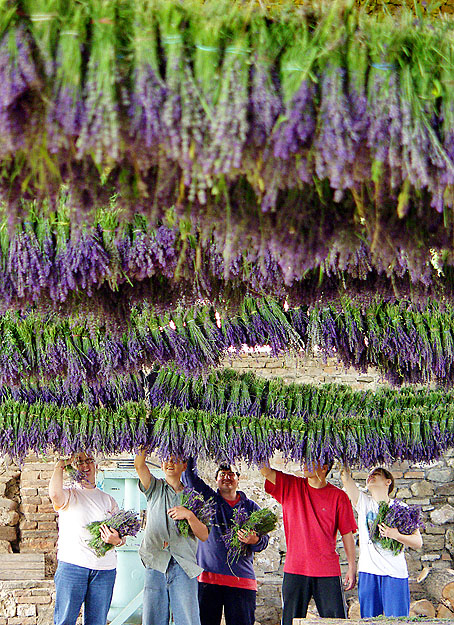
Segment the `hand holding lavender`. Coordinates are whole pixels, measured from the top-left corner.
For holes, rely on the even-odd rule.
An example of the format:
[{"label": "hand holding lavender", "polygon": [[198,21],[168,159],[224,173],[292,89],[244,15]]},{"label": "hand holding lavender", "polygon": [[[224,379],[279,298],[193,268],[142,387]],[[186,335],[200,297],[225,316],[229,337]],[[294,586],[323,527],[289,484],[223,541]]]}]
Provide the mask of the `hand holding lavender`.
[{"label": "hand holding lavender", "polygon": [[104,542],[101,537],[101,526],[105,524],[110,528],[117,530],[120,538],[127,536],[136,536],[140,528],[140,522],[136,512],[121,510],[110,517],[103,520],[90,523],[86,526],[92,537],[87,543],[95,552],[98,557],[103,557],[114,545]]},{"label": "hand holding lavender", "polygon": [[390,537],[382,536],[380,532],[380,525],[385,525],[391,528],[395,528],[402,534],[409,535],[413,534],[416,530],[424,527],[421,517],[421,509],[417,506],[408,506],[395,499],[391,505],[383,501],[379,503],[379,510],[376,518],[370,530],[370,537],[373,542],[378,544],[384,549],[390,550],[394,555],[398,555],[403,549],[405,545]]},{"label": "hand holding lavender", "polygon": [[[210,526],[215,511],[214,502],[212,498],[206,501],[204,500],[203,496],[194,489],[189,487],[184,487],[182,497],[182,501],[181,505],[194,513],[198,520],[208,527]],[[187,519],[176,519],[177,531],[179,534],[187,537],[191,530]]]},{"label": "hand holding lavender", "polygon": [[277,518],[275,514],[268,508],[264,508],[256,510],[250,515],[246,511],[240,507],[233,512],[232,520],[232,524],[222,538],[227,549],[227,557],[229,562],[234,562],[247,553],[247,544],[239,540],[238,532],[245,531],[249,532],[254,532],[260,536],[268,533],[276,528]]}]

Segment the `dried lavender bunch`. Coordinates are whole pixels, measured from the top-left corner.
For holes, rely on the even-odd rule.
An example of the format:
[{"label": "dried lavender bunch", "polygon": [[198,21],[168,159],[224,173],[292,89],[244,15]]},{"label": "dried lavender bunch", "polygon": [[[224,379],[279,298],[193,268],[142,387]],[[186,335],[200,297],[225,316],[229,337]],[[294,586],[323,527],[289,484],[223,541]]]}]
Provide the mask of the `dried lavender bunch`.
[{"label": "dried lavender bunch", "polygon": [[228,562],[235,562],[242,556],[246,555],[248,546],[240,541],[238,537],[238,531],[243,530],[256,532],[260,537],[274,530],[277,524],[277,517],[269,508],[262,508],[251,513],[250,516],[241,506],[233,512],[231,524],[227,531],[223,534],[222,538],[227,549],[227,556]]},{"label": "dried lavender bunch", "polygon": [[392,551],[393,555],[397,555],[403,550],[404,545],[394,539],[380,536],[378,525],[382,523],[390,527],[397,528],[400,533],[407,535],[413,534],[416,530],[424,527],[421,517],[421,507],[413,505],[409,506],[397,500],[393,500],[391,505],[383,501],[379,503],[379,510],[376,518],[370,530],[370,537],[373,542],[378,544],[384,549]]},{"label": "dried lavender bunch", "polygon": [[101,539],[100,532],[100,526],[105,524],[112,529],[116,530],[121,538],[128,536],[136,536],[140,529],[140,521],[136,512],[131,510],[130,511],[120,510],[120,511],[102,521],[92,522],[85,526],[93,537],[86,542],[94,551],[98,557],[102,557],[115,546],[105,542]]},{"label": "dried lavender bunch", "polygon": [[[202,495],[192,488],[185,486],[182,494],[181,505],[193,512],[200,521],[208,527],[210,527],[215,511],[215,506],[213,498],[211,498],[205,501]],[[186,519],[176,520],[177,527],[177,531],[179,534],[187,537],[191,531],[188,521]]]},{"label": "dried lavender bunch", "polygon": [[89,480],[88,480],[83,472],[77,469],[70,464],[66,464],[64,469],[71,483],[85,484],[89,484]]}]

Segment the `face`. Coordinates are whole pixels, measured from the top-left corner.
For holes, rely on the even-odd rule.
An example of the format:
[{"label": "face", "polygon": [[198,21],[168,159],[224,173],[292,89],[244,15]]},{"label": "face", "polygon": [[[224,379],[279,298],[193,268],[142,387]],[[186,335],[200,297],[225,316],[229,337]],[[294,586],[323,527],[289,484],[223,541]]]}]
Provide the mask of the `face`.
[{"label": "face", "polygon": [[187,466],[187,462],[182,461],[181,459],[171,456],[161,462],[161,467],[166,476],[170,477],[171,476],[175,476],[180,477],[182,473],[186,470]]},{"label": "face", "polygon": [[84,475],[86,479],[91,485],[95,485],[96,477],[96,464],[94,458],[84,452],[81,452],[74,455],[72,462],[76,469],[80,471]]},{"label": "face", "polygon": [[374,469],[368,476],[366,480],[366,485],[367,489],[373,488],[375,487],[388,489],[388,487],[391,483],[391,480],[387,479],[383,473],[380,469]]},{"label": "face", "polygon": [[234,471],[228,470],[222,470],[217,473],[216,481],[218,488],[220,492],[231,493],[236,491],[238,486],[239,481],[239,477]]}]

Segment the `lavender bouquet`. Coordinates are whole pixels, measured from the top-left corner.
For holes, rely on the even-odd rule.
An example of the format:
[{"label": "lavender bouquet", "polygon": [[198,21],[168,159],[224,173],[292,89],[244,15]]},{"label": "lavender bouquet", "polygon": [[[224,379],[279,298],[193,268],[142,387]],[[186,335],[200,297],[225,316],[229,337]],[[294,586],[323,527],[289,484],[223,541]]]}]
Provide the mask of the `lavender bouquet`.
[{"label": "lavender bouquet", "polygon": [[69,465],[65,465],[64,469],[71,483],[88,484],[90,480],[88,480],[83,472],[75,468],[70,464]]},{"label": "lavender bouquet", "polygon": [[[184,487],[182,497],[181,505],[192,511],[201,522],[209,527],[215,512],[214,500],[211,498],[206,501],[204,500],[203,496],[194,489],[189,487]],[[177,531],[179,534],[187,537],[191,531],[188,521],[186,519],[176,520],[177,527]]]},{"label": "lavender bouquet", "polygon": [[260,536],[268,533],[276,529],[277,517],[269,508],[264,508],[254,511],[249,515],[247,511],[240,507],[233,511],[232,524],[222,537],[227,550],[227,558],[229,562],[235,562],[242,556],[246,555],[248,546],[239,540],[238,535],[239,530],[255,531]]},{"label": "lavender bouquet", "polygon": [[110,517],[103,520],[89,523],[86,527],[92,536],[87,542],[88,546],[93,549],[98,557],[102,557],[115,546],[105,542],[101,539],[100,532],[100,526],[104,524],[117,531],[121,539],[125,536],[136,536],[140,528],[140,522],[136,512],[121,510]]},{"label": "lavender bouquet", "polygon": [[398,555],[403,549],[404,545],[394,539],[380,536],[378,525],[383,523],[390,527],[397,528],[400,533],[407,535],[413,534],[415,530],[424,527],[421,517],[421,510],[419,506],[408,506],[399,501],[394,500],[393,504],[389,505],[385,502],[380,502],[377,516],[370,530],[370,537],[373,542],[378,544],[384,549],[391,551],[394,555]]}]

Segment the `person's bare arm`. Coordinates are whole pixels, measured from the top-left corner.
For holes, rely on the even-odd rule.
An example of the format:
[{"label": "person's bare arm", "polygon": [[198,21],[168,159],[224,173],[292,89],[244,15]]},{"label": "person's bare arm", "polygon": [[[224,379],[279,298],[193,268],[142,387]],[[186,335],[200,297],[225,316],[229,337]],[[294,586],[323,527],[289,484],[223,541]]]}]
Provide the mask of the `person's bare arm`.
[{"label": "person's bare arm", "polygon": [[340,476],[346,493],[354,506],[357,504],[360,492],[358,487],[354,481],[351,475],[350,469],[345,465],[340,468]]},{"label": "person's bare arm", "polygon": [[409,535],[400,533],[397,528],[390,527],[384,524],[379,524],[379,530],[382,537],[392,538],[406,546],[415,549],[420,549],[422,546],[422,537],[418,528],[416,531]]},{"label": "person's bare arm", "polygon": [[260,469],[261,474],[269,481],[273,484],[275,485],[276,483],[276,470],[272,469],[269,465],[263,465]]},{"label": "person's bare arm", "polygon": [[58,460],[54,468],[54,470],[49,483],[49,488],[48,490],[51,501],[55,509],[61,508],[65,503],[65,495],[63,489],[63,481],[64,469],[66,465],[66,460]]},{"label": "person's bare arm", "polygon": [[349,590],[355,587],[356,581],[356,549],[355,545],[353,532],[350,532],[342,536],[342,539],[348,563],[348,567],[344,582],[344,586],[345,590]]},{"label": "person's bare arm", "polygon": [[135,457],[134,461],[134,465],[140,481],[145,491],[150,487],[151,483],[151,473],[146,463],[146,455],[147,455],[145,451],[140,451]]}]

